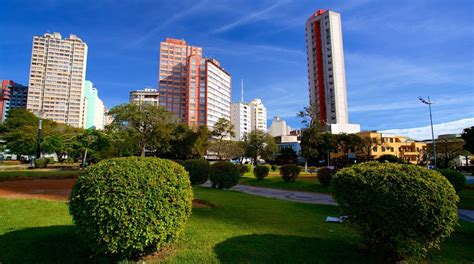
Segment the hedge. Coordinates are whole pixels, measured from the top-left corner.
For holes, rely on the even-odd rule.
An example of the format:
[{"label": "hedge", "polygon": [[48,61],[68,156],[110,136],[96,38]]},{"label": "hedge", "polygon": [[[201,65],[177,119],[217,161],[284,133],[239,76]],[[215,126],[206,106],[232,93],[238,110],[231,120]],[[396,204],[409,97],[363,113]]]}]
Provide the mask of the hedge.
[{"label": "hedge", "polygon": [[257,165],[254,169],[253,174],[254,172],[254,176],[259,180],[263,180],[266,177],[268,176],[270,170],[268,166],[262,165]]},{"label": "hedge", "polygon": [[280,174],[282,178],[285,182],[294,182],[299,175],[301,169],[298,165],[294,164],[285,164],[287,165],[282,165],[280,168]]},{"label": "hedge", "polygon": [[69,209],[80,236],[91,248],[96,254],[104,254],[117,255],[123,257],[134,257],[160,250],[164,246],[170,244],[182,235],[188,218],[191,212],[193,195],[189,179],[186,171],[181,165],[169,160],[154,158],[146,158],[129,157],[106,160],[90,166],[80,175],[71,193],[69,201]]},{"label": "hedge", "polygon": [[459,199],[454,189],[444,176],[438,173],[419,166],[388,163],[368,162],[340,170],[334,177],[332,183],[333,196],[339,205],[343,215],[348,215],[349,224],[359,231],[365,243],[371,252],[389,262],[397,261],[412,256],[424,257],[429,249],[440,247],[441,242],[453,232],[458,220],[456,204]]},{"label": "hedge", "polygon": [[330,185],[334,174],[334,170],[329,168],[328,168],[325,167],[318,170],[318,180],[322,186],[328,186]]},{"label": "hedge", "polygon": [[457,193],[458,192],[462,191],[466,183],[466,177],[461,173],[455,170],[451,169],[439,169],[438,171],[444,176],[446,177],[449,182],[453,185],[453,186]]},{"label": "hedge", "polygon": [[188,171],[190,180],[192,185],[205,183],[209,178],[210,169],[210,165],[208,161],[200,159],[195,159],[191,160],[187,160],[183,162],[183,164],[184,168]]},{"label": "hedge", "polygon": [[238,184],[240,176],[239,170],[234,164],[224,161],[220,161],[222,162],[217,162],[211,165],[210,175],[210,179],[213,188],[217,188],[221,189],[225,188],[229,188]]}]

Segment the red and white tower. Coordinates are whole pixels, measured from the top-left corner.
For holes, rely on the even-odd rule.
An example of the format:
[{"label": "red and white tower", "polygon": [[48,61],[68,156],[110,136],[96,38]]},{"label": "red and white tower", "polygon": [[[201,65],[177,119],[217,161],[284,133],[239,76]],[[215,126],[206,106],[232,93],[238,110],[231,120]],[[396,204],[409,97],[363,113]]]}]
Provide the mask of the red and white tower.
[{"label": "red and white tower", "polygon": [[321,127],[324,127],[333,133],[355,133],[360,131],[360,126],[356,124],[349,124],[347,101],[345,71],[341,21],[340,14],[332,11],[323,10],[319,10],[309,18],[306,24],[306,36],[309,88],[310,106],[312,118],[318,120]]}]

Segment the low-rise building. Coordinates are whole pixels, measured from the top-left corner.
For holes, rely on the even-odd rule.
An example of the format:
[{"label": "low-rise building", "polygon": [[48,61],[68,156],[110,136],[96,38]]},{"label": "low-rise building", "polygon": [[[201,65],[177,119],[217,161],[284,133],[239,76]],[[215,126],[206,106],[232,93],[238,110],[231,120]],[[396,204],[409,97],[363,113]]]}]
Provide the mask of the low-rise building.
[{"label": "low-rise building", "polygon": [[357,134],[364,138],[371,138],[372,144],[370,151],[370,159],[376,159],[384,155],[393,155],[405,160],[413,164],[419,164],[423,162],[427,149],[427,144],[424,142],[414,140],[404,136],[383,133],[379,133],[376,131],[364,131]]}]

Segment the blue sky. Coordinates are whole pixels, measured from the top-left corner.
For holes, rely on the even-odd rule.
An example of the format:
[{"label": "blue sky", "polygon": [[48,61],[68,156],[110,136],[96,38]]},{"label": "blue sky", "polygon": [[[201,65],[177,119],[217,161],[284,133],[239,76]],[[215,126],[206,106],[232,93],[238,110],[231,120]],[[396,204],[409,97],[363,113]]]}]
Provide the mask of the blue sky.
[{"label": "blue sky", "polygon": [[429,124],[428,108],[417,100],[417,96],[430,96],[435,103],[433,108],[434,122],[447,127],[449,132],[451,122],[456,121],[460,127],[474,124],[474,1],[420,1],[373,1],[367,0],[339,1],[273,0],[250,1],[210,0],[176,1],[46,0],[0,0],[2,15],[0,19],[0,78],[27,84],[33,36],[56,31],[63,35],[76,34],[89,45],[87,79],[93,81],[107,107],[128,101],[128,91],[157,85],[159,43],[167,37],[182,38],[192,45],[201,46],[206,56],[217,58],[233,76],[233,98],[236,102],[240,96],[240,78],[245,81],[245,99],[261,98],[268,109],[268,119],[280,114],[293,128],[301,125],[294,115],[308,103],[308,92],[304,26],[307,18],[318,9],[328,9],[341,13],[342,19],[350,122],[361,124],[363,129],[381,130],[424,127]]}]

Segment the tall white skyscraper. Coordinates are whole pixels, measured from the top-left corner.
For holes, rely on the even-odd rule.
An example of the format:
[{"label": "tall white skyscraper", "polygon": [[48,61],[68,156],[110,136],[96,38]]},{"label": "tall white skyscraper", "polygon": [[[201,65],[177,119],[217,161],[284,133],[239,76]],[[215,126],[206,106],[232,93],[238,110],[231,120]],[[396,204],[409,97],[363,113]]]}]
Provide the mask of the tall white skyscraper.
[{"label": "tall white skyscraper", "polygon": [[354,133],[360,131],[360,126],[356,124],[349,124],[347,101],[345,72],[341,20],[340,14],[332,11],[323,10],[319,10],[307,20],[306,27],[306,34],[307,56],[308,69],[310,106],[312,118],[318,120],[320,125],[334,133]]},{"label": "tall white skyscraper", "polygon": [[26,108],[35,114],[54,121],[67,124],[76,127],[83,127],[85,122],[83,114],[84,101],[83,88],[86,74],[87,56],[87,45],[79,38],[75,35],[71,35],[67,38],[63,39],[61,35],[55,32],[54,34],[47,33],[42,36],[34,36],[30,69],[29,90]]},{"label": "tall white skyscraper", "polygon": [[235,131],[235,135],[234,140],[241,141],[243,140],[245,135],[251,131],[251,120],[252,116],[251,115],[250,107],[247,103],[239,102],[237,103],[232,103],[231,110],[231,121],[234,126]]},{"label": "tall white skyscraper", "polygon": [[261,100],[262,99],[255,99],[248,103],[241,102],[237,103],[233,103],[231,107],[231,121],[234,125],[236,137],[233,139],[239,141],[243,140],[244,136],[254,130],[259,130],[267,132],[267,120],[266,109]]},{"label": "tall white skyscraper", "polygon": [[218,119],[223,118],[227,120],[231,120],[231,75],[221,67],[219,62],[214,59],[205,59],[205,68],[206,72],[205,76],[206,80],[204,85],[205,89],[203,89],[203,85],[200,85],[199,89],[199,93],[205,93],[207,100],[207,106],[203,109],[204,104],[200,107],[199,114],[200,115],[205,117],[206,123],[209,129],[213,128]]},{"label": "tall white skyscraper", "polygon": [[251,119],[251,124],[252,130],[260,130],[266,132],[267,132],[267,113],[266,109],[261,100],[262,99],[254,99],[248,104],[250,105],[252,118]]}]

